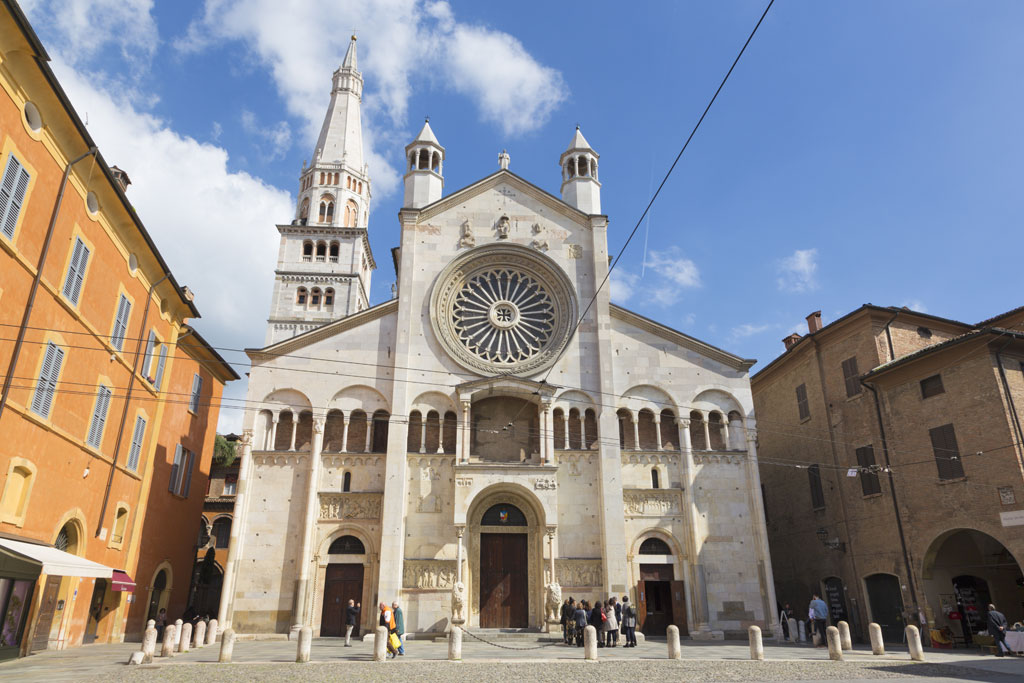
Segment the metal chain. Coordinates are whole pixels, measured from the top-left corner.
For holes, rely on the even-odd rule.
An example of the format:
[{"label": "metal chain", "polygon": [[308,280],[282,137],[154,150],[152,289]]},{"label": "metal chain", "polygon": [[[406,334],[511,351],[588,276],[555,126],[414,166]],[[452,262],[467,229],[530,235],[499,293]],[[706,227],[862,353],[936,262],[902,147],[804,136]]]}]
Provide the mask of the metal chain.
[{"label": "metal chain", "polygon": [[531,650],[535,650],[560,644],[565,644],[563,640],[554,641],[537,646],[529,647],[515,647],[503,645],[489,641],[474,634],[462,627],[458,626],[464,633],[477,640],[486,644],[503,649],[510,650],[520,650],[524,651]]}]

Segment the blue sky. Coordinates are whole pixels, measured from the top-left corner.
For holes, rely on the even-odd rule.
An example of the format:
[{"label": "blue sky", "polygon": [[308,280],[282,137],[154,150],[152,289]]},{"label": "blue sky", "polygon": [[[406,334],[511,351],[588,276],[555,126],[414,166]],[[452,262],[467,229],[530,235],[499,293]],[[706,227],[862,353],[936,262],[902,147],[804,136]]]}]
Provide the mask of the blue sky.
[{"label": "blue sky", "polygon": [[[507,147],[513,171],[557,196],[560,176],[557,162],[577,123],[601,156],[602,203],[610,219],[610,247],[617,252],[767,2],[760,1],[451,3],[246,0],[151,2],[144,0],[34,0],[22,3],[54,60],[53,65],[108,161],[126,169],[135,182],[128,192],[179,280],[193,287],[203,319],[196,324],[216,347],[261,346],[279,238],[273,224],[290,220],[300,166],[309,157],[329,98],[330,79],[355,28],[365,83],[364,126],[375,191],[369,229],[379,267],[373,278],[372,303],[387,300],[394,277],[388,250],[397,244],[402,150],[427,116],[446,153],[446,192],[458,189],[496,170],[498,152]],[[973,323],[1022,304],[1019,284],[1024,138],[1021,134],[1024,2],[926,0],[829,2],[778,0],[703,125],[619,266],[613,292],[618,303],[737,354],[767,363],[782,351],[781,339],[818,308],[827,322],[861,304],[904,305]],[[241,412],[224,410],[221,427],[238,429]],[[229,395],[244,397],[244,382],[237,382]]]}]

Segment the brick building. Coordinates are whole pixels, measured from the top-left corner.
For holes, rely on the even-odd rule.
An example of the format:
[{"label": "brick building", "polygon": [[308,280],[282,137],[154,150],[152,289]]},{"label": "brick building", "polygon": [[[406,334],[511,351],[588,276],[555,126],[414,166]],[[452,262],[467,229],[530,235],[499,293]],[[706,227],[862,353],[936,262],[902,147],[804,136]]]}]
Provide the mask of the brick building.
[{"label": "brick building", "polygon": [[1024,307],[974,325],[900,308],[865,305],[823,327],[819,311],[808,317],[808,334],[786,337],[786,351],[752,378],[767,524],[778,598],[803,618],[812,592],[820,592],[831,608],[833,621],[845,618],[863,639],[870,621],[879,622],[887,639],[898,640],[908,619],[937,630],[947,628],[957,643],[983,628],[987,602],[994,601],[1012,622],[1024,618],[1024,582],[1019,561],[1024,557],[1024,435]]},{"label": "brick building", "polygon": [[[237,457],[229,464],[214,461],[211,468],[196,547],[196,566],[193,574],[192,603],[199,614],[215,616],[219,606],[224,569],[227,559],[234,505],[237,489],[240,462]],[[233,434],[226,437],[229,442],[237,442],[239,437]]]},{"label": "brick building", "polygon": [[43,649],[119,640],[137,634],[150,607],[183,608],[194,546],[190,530],[185,546],[178,537],[183,519],[199,519],[223,384],[238,377],[187,322],[199,316],[188,289],[179,285],[126,197],[127,174],[106,164],[47,63],[47,54],[16,3],[5,0],[0,10],[0,325],[0,370],[4,384],[0,404],[0,576],[0,659]]}]

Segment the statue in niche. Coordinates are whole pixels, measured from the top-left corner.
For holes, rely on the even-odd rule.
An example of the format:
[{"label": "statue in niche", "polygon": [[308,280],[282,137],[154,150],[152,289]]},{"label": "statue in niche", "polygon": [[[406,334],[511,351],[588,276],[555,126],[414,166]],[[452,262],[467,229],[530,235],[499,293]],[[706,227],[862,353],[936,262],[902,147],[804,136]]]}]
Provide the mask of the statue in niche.
[{"label": "statue in niche", "polygon": [[546,237],[546,232],[543,226],[538,223],[534,223],[532,227],[532,232],[534,236],[531,246],[536,249],[542,251],[547,251],[550,246]]},{"label": "statue in niche", "polygon": [[511,225],[509,217],[506,215],[502,215],[499,219],[495,227],[497,233],[498,239],[507,239],[509,235]]},{"label": "statue in niche", "polygon": [[462,247],[472,247],[476,246],[475,238],[473,234],[471,225],[468,219],[462,223],[461,230],[461,235],[459,245]]},{"label": "statue in niche", "polygon": [[453,587],[451,596],[452,616],[452,624],[461,624],[465,623],[465,610],[466,590],[465,585],[462,581],[458,581]]}]

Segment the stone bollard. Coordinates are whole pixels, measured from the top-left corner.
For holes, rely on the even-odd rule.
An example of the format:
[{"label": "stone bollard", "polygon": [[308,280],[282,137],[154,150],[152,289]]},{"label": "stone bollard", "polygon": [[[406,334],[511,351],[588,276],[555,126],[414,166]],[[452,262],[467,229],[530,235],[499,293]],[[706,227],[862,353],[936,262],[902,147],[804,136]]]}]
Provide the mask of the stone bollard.
[{"label": "stone bollard", "polygon": [[798,628],[799,642],[806,642],[807,639],[806,634],[806,622],[802,619],[798,624]]},{"label": "stone bollard", "polygon": [[761,629],[756,625],[751,625],[748,629],[750,652],[750,656],[751,660],[764,661],[764,653]]},{"label": "stone bollard", "polygon": [[791,642],[798,642],[799,639],[798,634],[798,629],[797,620],[791,617],[788,620],[790,639]]},{"label": "stone bollard", "polygon": [[143,656],[142,664],[152,664],[156,646],[157,632],[154,626],[149,626],[145,631],[142,648]]},{"label": "stone bollard", "polygon": [[297,650],[296,663],[305,663],[309,662],[311,653],[312,631],[311,627],[304,626],[299,629]]},{"label": "stone bollard", "polygon": [[129,660],[127,664],[131,666],[132,665],[139,665],[143,663],[144,657],[144,653],[141,651],[137,651],[132,653]]},{"label": "stone bollard", "polygon": [[174,624],[175,628],[175,651],[180,651],[180,642],[182,635],[183,620],[177,619]]},{"label": "stone bollard", "polygon": [[207,627],[206,640],[206,644],[211,645],[215,644],[218,634],[218,621],[215,619],[211,619]]},{"label": "stone bollard", "polygon": [[848,622],[842,620],[837,623],[840,636],[840,644],[843,651],[852,651],[852,640]]},{"label": "stone bollard", "polygon": [[206,627],[206,622],[200,619],[196,624],[194,634],[194,647],[198,649],[203,647],[205,645]]},{"label": "stone bollard", "polygon": [[921,642],[919,629],[914,625],[908,625],[905,630],[910,657],[914,661],[925,661]]},{"label": "stone bollard", "polygon": [[461,661],[462,643],[462,631],[461,627],[453,625],[449,634],[448,653],[448,661]]},{"label": "stone bollard", "polygon": [[155,620],[151,619],[147,621],[146,629],[147,628],[155,628]]},{"label": "stone bollard", "polygon": [[374,638],[374,661],[385,661],[387,657],[387,649],[388,631],[387,627],[379,626],[376,630]]},{"label": "stone bollard", "polygon": [[178,651],[181,653],[186,653],[189,651],[192,638],[192,623],[185,623],[182,627],[180,636],[178,637],[179,643]]},{"label": "stone bollard", "polygon": [[233,629],[227,628],[222,635],[220,652],[218,661],[221,663],[229,663],[232,661],[233,649],[236,637]]},{"label": "stone bollard", "polygon": [[597,648],[597,633],[595,627],[591,625],[587,625],[584,630],[584,650],[585,660],[596,661],[598,657]]},{"label": "stone bollard", "polygon": [[873,655],[885,655],[885,650],[882,631],[878,623],[869,623],[869,630],[872,652]]},{"label": "stone bollard", "polygon": [[164,630],[164,637],[162,642],[161,657],[170,657],[174,655],[174,647],[177,635],[175,626],[172,624],[166,626]]},{"label": "stone bollard", "polygon": [[839,630],[833,626],[826,627],[826,636],[829,658],[834,661],[842,661],[843,659]]},{"label": "stone bollard", "polygon": [[679,633],[678,627],[671,625],[667,629],[667,633],[668,659],[677,659],[677,660],[682,658]]}]

